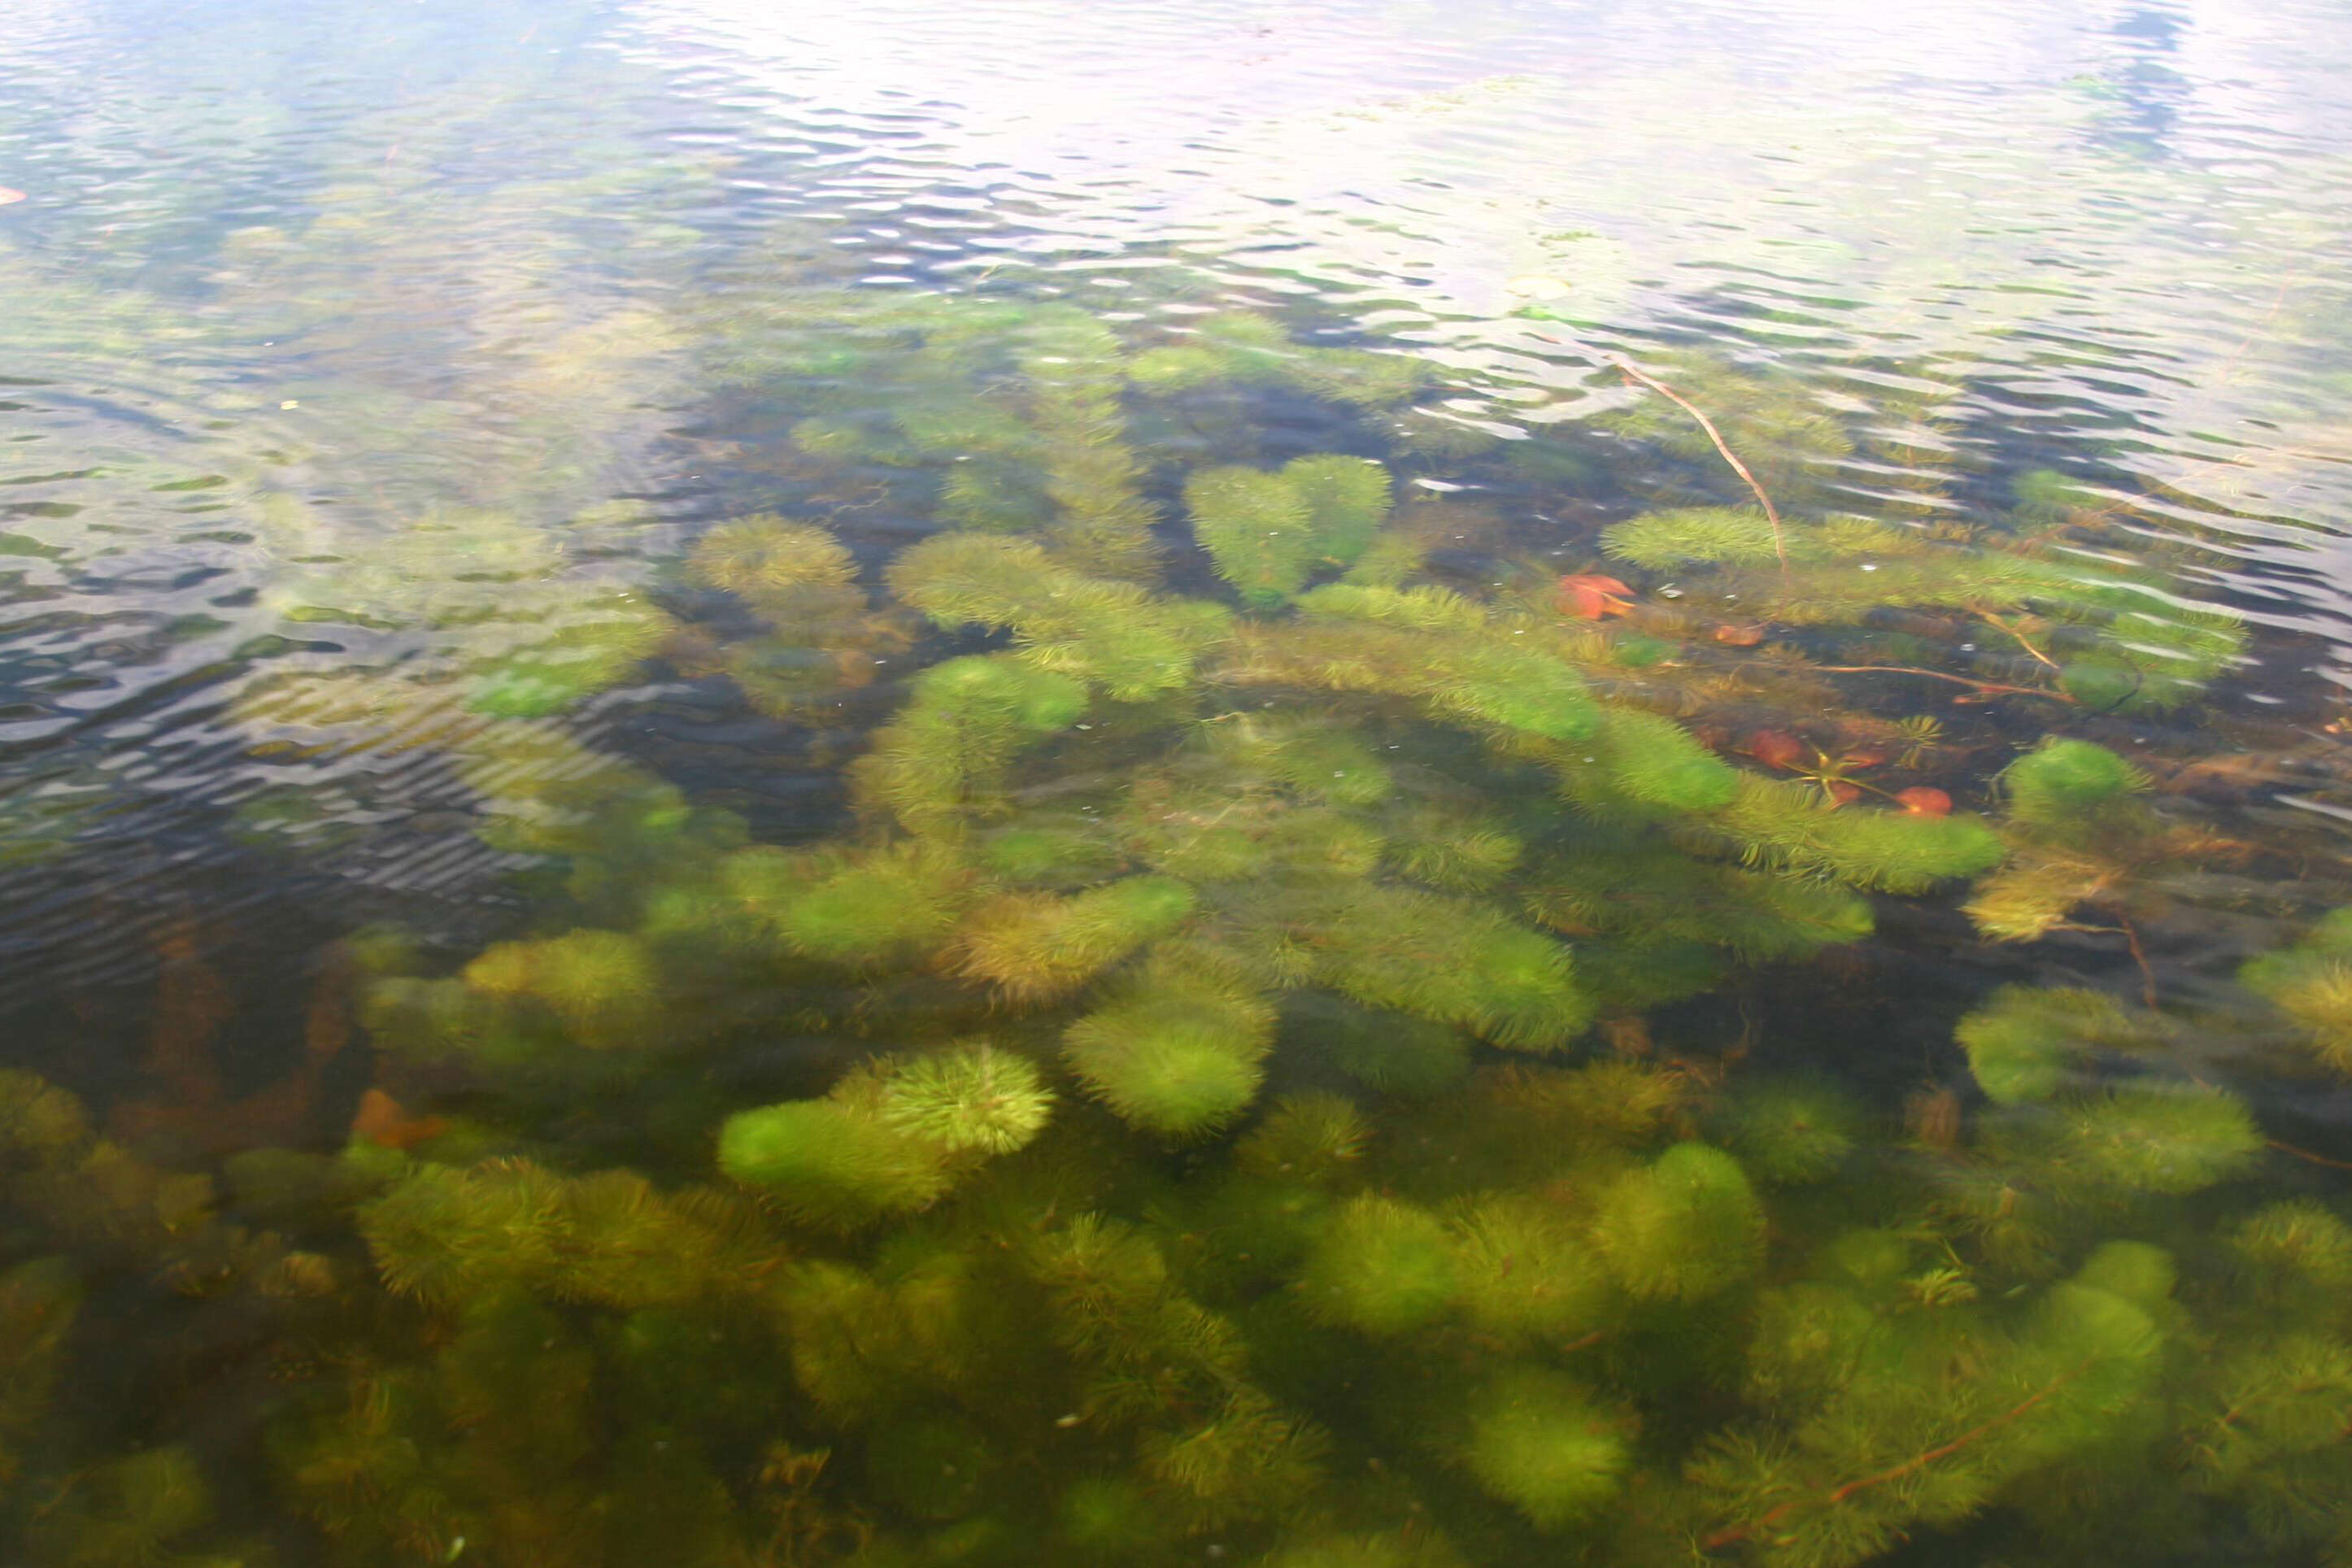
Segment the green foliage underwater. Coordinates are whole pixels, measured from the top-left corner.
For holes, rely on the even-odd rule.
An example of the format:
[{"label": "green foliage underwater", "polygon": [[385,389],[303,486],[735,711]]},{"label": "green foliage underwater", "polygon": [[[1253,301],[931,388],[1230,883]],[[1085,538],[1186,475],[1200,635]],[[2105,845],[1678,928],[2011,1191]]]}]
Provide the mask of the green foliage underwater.
[{"label": "green foliage underwater", "polygon": [[[2352,932],[2307,826],[2252,842],[2195,786],[2227,746],[2197,721],[2255,643],[2191,590],[2199,541],[2145,529],[2134,504],[1969,438],[1956,384],[1888,370],[1869,409],[1765,362],[1663,348],[1591,370],[1605,410],[1510,440],[1448,412],[1456,387],[1418,353],[1194,283],[1109,314],[1013,286],[864,287],[815,268],[719,305],[635,306],[492,387],[513,408],[654,373],[711,391],[752,477],[661,549],[566,463],[495,465],[506,491],[428,511],[379,490],[390,528],[359,545],[282,489],[268,504],[289,626],[420,639],[413,658],[281,662],[236,699],[243,744],[276,764],[360,752],[435,770],[507,891],[466,933],[373,921],[344,935],[317,981],[305,1048],[362,1071],[328,1111],[338,1142],[222,1096],[143,1115],[21,1067],[0,1079],[0,1556],[37,1564],[761,1568],[1235,1563],[1296,1568],[2352,1562],[2352,1189],[2292,1112],[2352,1072]],[[806,788],[785,814],[582,717],[646,679],[699,693]],[[2228,962],[2171,965],[2161,940],[2187,889],[2235,878],[2263,936]],[[218,1022],[220,990],[186,931],[163,942],[156,1060],[184,1062]],[[636,428],[628,399],[598,393],[606,423],[541,434],[569,454]],[[295,268],[307,243],[253,237],[251,267]],[[657,563],[642,584],[604,571],[634,550]]]}]

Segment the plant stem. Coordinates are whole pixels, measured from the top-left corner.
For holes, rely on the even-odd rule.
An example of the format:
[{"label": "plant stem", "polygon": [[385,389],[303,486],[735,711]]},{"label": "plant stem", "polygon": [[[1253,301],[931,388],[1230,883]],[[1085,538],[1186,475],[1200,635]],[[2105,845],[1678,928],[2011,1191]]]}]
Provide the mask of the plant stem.
[{"label": "plant stem", "polygon": [[2050,929],[2102,934],[2120,934],[2126,937],[2128,950],[2142,975],[2144,1004],[2152,1010],[2158,1005],[2158,993],[2156,979],[2136,930],[2128,921],[2118,915],[2116,926],[2104,926],[2071,921],[2061,921]]},{"label": "plant stem", "polygon": [[2265,1139],[2265,1147],[2315,1164],[2335,1169],[2352,1170],[2352,1162],[2332,1158],[2273,1139]]},{"label": "plant stem", "polygon": [[[1860,1492],[1891,1482],[1962,1450],[2026,1415],[2088,1368],[2087,1360],[2056,1378],[2011,1409],[1945,1442],[1886,1469],[1841,1484],[1816,1500],[1824,1506],[1838,1506]],[[1707,1538],[1702,1546],[1712,1552],[1754,1536],[1811,1499],[1797,1498],[1781,1503],[1748,1525],[1730,1528]]]},{"label": "plant stem", "polygon": [[1611,355],[1612,360],[1624,374],[1664,395],[1692,416],[1699,424],[1721,456],[1748,487],[1763,509],[1770,524],[1776,555],[1784,576],[1789,567],[1781,521],[1772,500],[1752,474],[1727,445],[1708,416],[1672,388],[1637,367],[1623,355]]},{"label": "plant stem", "polygon": [[2075,706],[2077,700],[2062,692],[1980,680],[1915,667],[1815,665],[1808,667],[1817,671],[1842,673],[1895,673],[1926,677],[1965,686],[1982,692],[2032,695]]},{"label": "plant stem", "polygon": [[2061,667],[2038,648],[2019,630],[1999,616],[1988,611],[1979,609],[1976,612],[1982,619],[2016,640],[2032,658],[2053,672],[2059,672]]}]

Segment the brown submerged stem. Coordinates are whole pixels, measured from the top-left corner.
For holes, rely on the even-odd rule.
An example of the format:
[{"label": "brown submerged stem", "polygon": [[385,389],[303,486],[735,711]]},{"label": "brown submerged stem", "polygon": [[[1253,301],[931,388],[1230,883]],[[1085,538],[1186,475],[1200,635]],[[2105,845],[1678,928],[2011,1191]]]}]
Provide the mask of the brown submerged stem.
[{"label": "brown submerged stem", "polygon": [[2055,673],[2060,671],[2060,666],[2032,644],[2024,634],[1997,615],[1981,609],[1977,612],[1982,619],[2016,640],[2034,659]]},{"label": "brown submerged stem", "polygon": [[1815,665],[1809,667],[1816,671],[1837,673],[1892,673],[1924,677],[1966,686],[1981,692],[2030,695],[2075,706],[2076,700],[2066,694],[2042,689],[1980,680],[1921,668],[1870,665],[1850,666]]},{"label": "brown submerged stem", "polygon": [[2007,1411],[1950,1439],[1885,1469],[1845,1482],[1815,1497],[1791,1499],[1778,1505],[1748,1525],[1727,1528],[1706,1539],[1703,1549],[1713,1552],[1757,1535],[1809,1501],[1833,1508],[1854,1495],[1900,1479],[1960,1451],[2025,1415],[2082,1373],[2090,1363],[2086,1362],[2058,1377]]},{"label": "brown submerged stem", "polygon": [[1622,355],[1611,355],[1613,363],[1629,377],[1664,395],[1694,416],[1723,458],[1745,482],[1764,510],[1771,527],[1775,553],[1784,575],[1789,567],[1781,521],[1772,500],[1739,458],[1734,453],[1707,416],[1675,390],[1642,370]]},{"label": "brown submerged stem", "polygon": [[2315,1164],[2332,1169],[2352,1170],[2352,1162],[2333,1158],[2274,1139],[2264,1139],[2265,1146],[2270,1149]]}]

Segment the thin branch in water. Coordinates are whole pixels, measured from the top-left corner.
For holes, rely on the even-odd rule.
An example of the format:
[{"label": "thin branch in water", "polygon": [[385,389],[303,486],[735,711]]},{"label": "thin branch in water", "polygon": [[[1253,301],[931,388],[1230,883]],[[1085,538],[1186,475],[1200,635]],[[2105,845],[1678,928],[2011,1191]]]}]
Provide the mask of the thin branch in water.
[{"label": "thin branch in water", "polygon": [[2030,695],[2075,706],[2076,700],[2066,694],[2044,689],[1976,679],[1916,667],[1812,665],[1804,667],[1817,671],[1842,673],[1893,673],[1925,677],[1969,687],[1980,692]]},{"label": "thin branch in water", "polygon": [[2136,930],[2129,922],[2118,916],[2118,924],[2110,926],[2066,921],[2060,922],[2049,929],[2096,934],[2124,935],[2128,949],[2142,976],[2144,1004],[2152,1010],[2158,1006],[2158,995],[2156,979]]},{"label": "thin branch in water", "polygon": [[1979,610],[1976,613],[1984,620],[2013,638],[2036,660],[2055,673],[2060,671],[2061,667],[2038,648],[2019,630],[1997,616],[1987,611]]},{"label": "thin branch in water", "polygon": [[1784,575],[1788,568],[1781,521],[1770,498],[1739,458],[1733,452],[1707,416],[1676,391],[1642,370],[1622,355],[1611,355],[1612,362],[1629,377],[1664,395],[1692,416],[1699,424],[1723,458],[1744,481],[1759,502],[1770,524],[1776,555]]},{"label": "thin branch in water", "polygon": [[2129,951],[2142,975],[2145,1005],[2153,1011],[2159,1005],[2157,981],[2136,928],[2131,921],[2118,915],[2118,924],[2126,938]]},{"label": "thin branch in water", "polygon": [[2315,1164],[2333,1169],[2352,1170],[2352,1162],[2329,1157],[2273,1139],[2265,1139],[2265,1147]]},{"label": "thin branch in water", "polygon": [[1858,1493],[1897,1480],[1964,1449],[2025,1415],[2089,1368],[2087,1361],[2063,1373],[2005,1412],[1949,1440],[1882,1471],[1849,1481],[1818,1496],[1790,1499],[1765,1513],[1749,1525],[1727,1528],[1704,1540],[1703,1548],[1710,1552],[1760,1534],[1791,1512],[1810,1503],[1826,1507],[1841,1505]]}]

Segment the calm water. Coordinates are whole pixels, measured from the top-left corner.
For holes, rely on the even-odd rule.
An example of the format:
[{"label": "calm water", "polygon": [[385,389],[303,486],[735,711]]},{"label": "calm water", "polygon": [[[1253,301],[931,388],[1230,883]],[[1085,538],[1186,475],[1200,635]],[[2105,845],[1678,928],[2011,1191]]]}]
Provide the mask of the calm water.
[{"label": "calm water", "polygon": [[32,1564],[1013,1564],[2338,1563],[2352,1559],[2352,21],[2332,5],[873,4],[808,16],[751,0],[340,7],[14,0],[0,37],[0,1562]]}]

